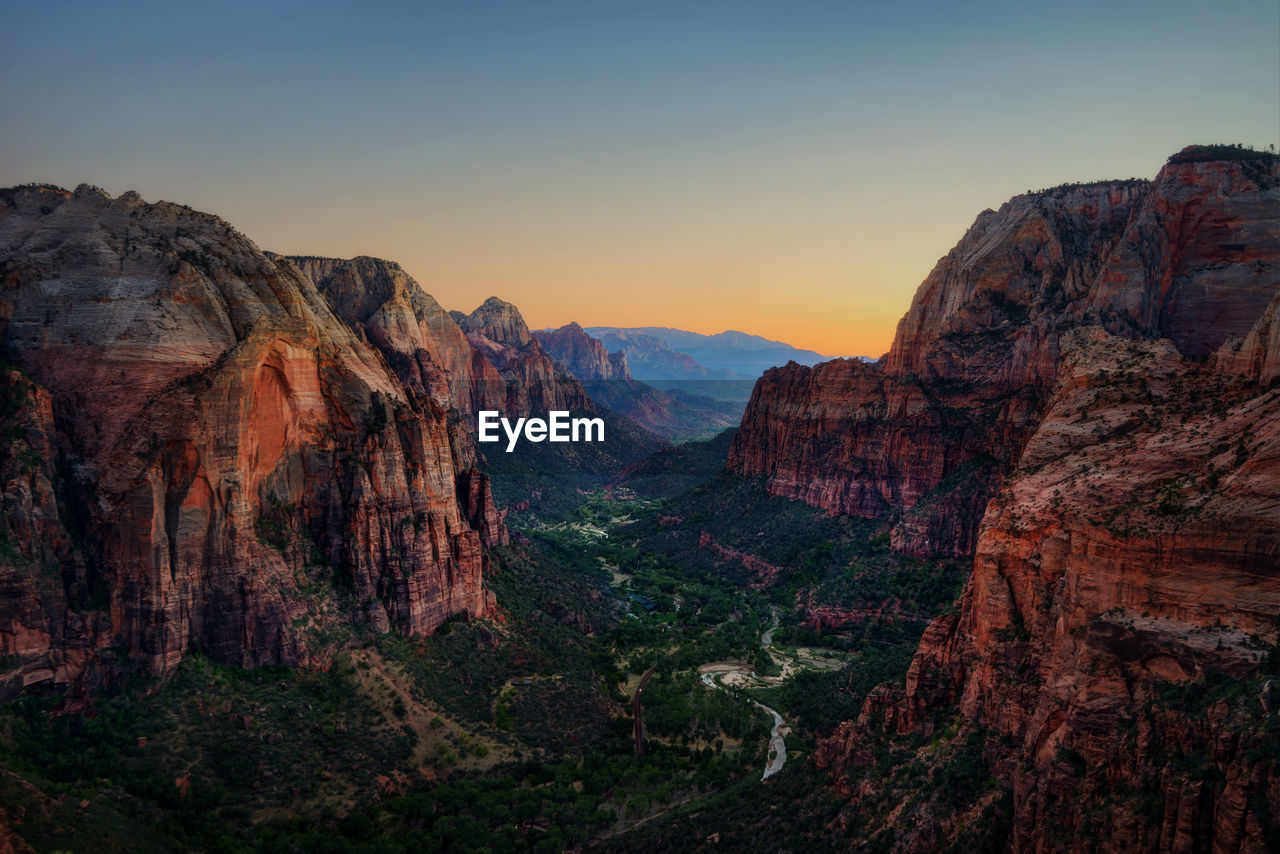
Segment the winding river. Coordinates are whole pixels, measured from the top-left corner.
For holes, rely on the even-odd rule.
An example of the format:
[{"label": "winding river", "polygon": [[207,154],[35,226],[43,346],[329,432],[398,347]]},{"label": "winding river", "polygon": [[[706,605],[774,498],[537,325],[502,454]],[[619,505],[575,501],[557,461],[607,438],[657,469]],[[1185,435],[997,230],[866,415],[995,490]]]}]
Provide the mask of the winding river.
[{"label": "winding river", "polygon": [[[762,777],[762,781],[779,772],[784,766],[786,759],[785,735],[790,731],[783,717],[775,710],[753,699],[749,701],[772,717],[773,725],[770,736],[768,759]],[[736,662],[713,662],[699,667],[701,681],[710,688],[728,691],[719,681],[715,677],[735,673],[754,675],[754,670],[748,664]],[[771,606],[772,624],[761,636],[761,647],[767,651],[772,644],[772,636],[779,623],[778,610],[775,606]]]}]

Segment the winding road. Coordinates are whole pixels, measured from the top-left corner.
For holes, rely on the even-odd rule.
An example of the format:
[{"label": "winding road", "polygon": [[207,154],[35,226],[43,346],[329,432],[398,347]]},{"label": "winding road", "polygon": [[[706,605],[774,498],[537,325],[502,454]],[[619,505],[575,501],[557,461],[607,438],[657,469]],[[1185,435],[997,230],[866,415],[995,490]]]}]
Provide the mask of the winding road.
[{"label": "winding road", "polygon": [[644,753],[643,720],[641,706],[642,692],[655,671],[657,665],[652,665],[645,672],[635,692],[633,700],[633,710],[635,751],[637,757],[642,757]]}]

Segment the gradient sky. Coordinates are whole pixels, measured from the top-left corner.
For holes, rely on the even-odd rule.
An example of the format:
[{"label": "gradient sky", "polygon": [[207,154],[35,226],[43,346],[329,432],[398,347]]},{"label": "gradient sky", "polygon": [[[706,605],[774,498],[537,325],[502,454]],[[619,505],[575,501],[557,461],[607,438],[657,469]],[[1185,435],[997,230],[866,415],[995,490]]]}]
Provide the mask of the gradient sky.
[{"label": "gradient sky", "polygon": [[1153,176],[1169,153],[1196,142],[1280,143],[1280,4],[1276,0],[1040,3],[685,2],[227,3],[46,3],[6,3],[0,78],[0,184],[87,182],[218,213],[266,249],[296,254],[375,255],[397,260],[448,308],[472,309],[491,293],[517,303],[531,325],[666,325],[710,333],[734,327],[833,355],[881,355],[918,284],[979,213],[1022,191],[1070,181]]}]

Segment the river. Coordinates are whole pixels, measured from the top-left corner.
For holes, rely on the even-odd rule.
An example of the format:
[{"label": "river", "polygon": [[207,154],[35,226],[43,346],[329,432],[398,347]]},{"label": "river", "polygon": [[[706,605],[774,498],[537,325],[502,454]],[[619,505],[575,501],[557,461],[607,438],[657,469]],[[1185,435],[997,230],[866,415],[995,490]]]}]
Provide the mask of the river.
[{"label": "river", "polygon": [[[786,759],[785,735],[789,732],[786,722],[777,711],[753,699],[749,701],[772,717],[773,725],[770,736],[768,757],[762,777],[762,781],[779,772],[784,766]],[[699,667],[701,682],[713,689],[728,690],[716,680],[716,676],[732,673],[753,674],[754,670],[749,665],[731,662],[713,662]],[[771,605],[772,625],[761,635],[761,647],[766,650],[772,645],[772,636],[779,624],[778,609]]]}]

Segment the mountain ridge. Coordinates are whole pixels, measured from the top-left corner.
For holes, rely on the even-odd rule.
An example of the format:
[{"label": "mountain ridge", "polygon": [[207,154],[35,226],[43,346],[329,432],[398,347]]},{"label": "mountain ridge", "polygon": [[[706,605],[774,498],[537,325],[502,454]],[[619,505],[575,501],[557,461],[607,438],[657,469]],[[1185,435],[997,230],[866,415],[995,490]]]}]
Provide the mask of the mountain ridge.
[{"label": "mountain ridge", "polygon": [[689,393],[678,388],[661,390],[632,377],[625,352],[608,353],[602,342],[592,337],[577,323],[570,323],[556,330],[544,330],[531,333],[545,350],[583,383],[589,395],[599,403],[632,419],[669,440],[676,441],[692,438],[704,438],[737,424],[743,408],[738,404]]},{"label": "mountain ridge", "polygon": [[812,351],[799,349],[787,344],[751,334],[728,330],[710,336],[669,327],[586,327],[585,331],[603,342],[608,349],[624,351],[638,379],[704,379],[727,380],[754,379],[766,368],[793,360],[805,364],[814,364],[829,358]]},{"label": "mountain ridge", "polygon": [[[1280,304],[1280,158],[1175,157],[1149,182],[1102,182],[1024,195],[983,214],[919,287],[886,359],[871,366],[845,361],[771,369],[759,380],[729,455],[731,470],[766,477],[768,491],[848,514],[886,519],[896,551],[972,558],[974,566],[956,612],[934,619],[922,638],[904,685],[883,686],[819,748],[817,761],[856,809],[877,791],[867,769],[896,737],[934,738],[945,725],[967,727],[1000,783],[1011,791],[1012,848],[1051,851],[1080,827],[1106,847],[1139,850],[1264,850],[1274,828],[1280,768],[1264,755],[1266,700],[1224,694],[1209,677],[1220,670],[1231,683],[1262,688],[1270,672],[1263,653],[1280,642],[1280,399],[1275,388],[1276,305]],[[903,850],[932,851],[959,832],[966,816],[923,792]],[[1219,697],[1207,705],[1168,701],[1179,690]],[[1216,774],[1197,776],[1194,757],[1209,754]],[[1143,805],[1155,797],[1164,816],[1144,819]]]}]

